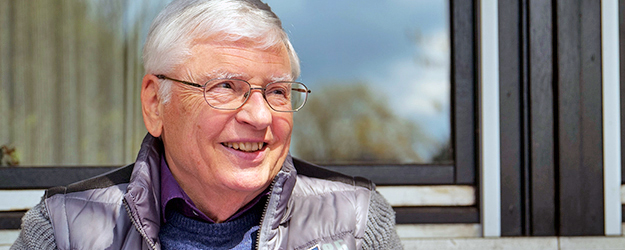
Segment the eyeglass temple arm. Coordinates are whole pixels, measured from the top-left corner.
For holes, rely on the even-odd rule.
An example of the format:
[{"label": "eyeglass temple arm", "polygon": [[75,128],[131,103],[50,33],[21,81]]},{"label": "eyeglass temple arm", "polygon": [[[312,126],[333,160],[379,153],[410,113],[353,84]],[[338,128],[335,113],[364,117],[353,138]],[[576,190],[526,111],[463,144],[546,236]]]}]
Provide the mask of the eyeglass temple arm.
[{"label": "eyeglass temple arm", "polygon": [[204,86],[195,83],[179,80],[170,78],[164,75],[154,75],[158,78],[162,80],[169,80],[182,83],[188,85],[201,88]]},{"label": "eyeglass temple arm", "polygon": [[293,92],[294,91],[300,92],[311,93],[311,90],[299,89],[292,88]]}]

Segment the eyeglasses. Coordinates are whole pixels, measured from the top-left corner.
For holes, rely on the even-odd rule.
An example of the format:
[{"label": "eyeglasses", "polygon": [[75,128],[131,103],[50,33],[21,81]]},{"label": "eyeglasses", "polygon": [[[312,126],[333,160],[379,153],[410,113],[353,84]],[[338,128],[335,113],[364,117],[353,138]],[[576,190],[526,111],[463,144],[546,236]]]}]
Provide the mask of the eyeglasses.
[{"label": "eyeglasses", "polygon": [[238,79],[224,78],[217,78],[209,80],[203,85],[185,81],[170,78],[164,75],[154,75],[161,80],[169,80],[204,89],[203,90],[204,98],[208,105],[216,109],[223,110],[235,110],[243,106],[251,94],[251,90],[260,90],[264,98],[268,104],[274,111],[283,112],[295,112],[301,109],[306,102],[308,94],[312,92],[303,84],[298,82],[280,81],[267,84],[264,88],[252,88],[250,84],[246,81]]}]

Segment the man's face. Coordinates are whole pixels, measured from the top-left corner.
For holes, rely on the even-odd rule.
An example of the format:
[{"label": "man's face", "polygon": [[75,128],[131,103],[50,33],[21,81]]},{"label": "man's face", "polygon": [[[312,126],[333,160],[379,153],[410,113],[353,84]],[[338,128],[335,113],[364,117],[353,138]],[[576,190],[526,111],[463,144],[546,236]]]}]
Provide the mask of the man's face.
[{"label": "man's face", "polygon": [[[245,104],[237,110],[218,110],[211,107],[205,102],[201,89],[173,82],[172,95],[169,103],[162,106],[163,114],[162,137],[165,147],[166,158],[172,172],[182,187],[199,186],[225,191],[232,191],[257,194],[268,186],[281,167],[288,153],[293,122],[292,113],[275,112],[267,104],[260,91],[254,90]],[[281,46],[265,50],[254,48],[247,42],[225,43],[205,42],[201,41],[192,47],[190,58],[170,77],[202,84],[211,78],[222,77],[226,74],[249,82],[252,87],[262,87],[275,80],[290,77],[290,63],[285,46]],[[239,149],[243,144],[258,145],[261,149],[246,151]]]}]

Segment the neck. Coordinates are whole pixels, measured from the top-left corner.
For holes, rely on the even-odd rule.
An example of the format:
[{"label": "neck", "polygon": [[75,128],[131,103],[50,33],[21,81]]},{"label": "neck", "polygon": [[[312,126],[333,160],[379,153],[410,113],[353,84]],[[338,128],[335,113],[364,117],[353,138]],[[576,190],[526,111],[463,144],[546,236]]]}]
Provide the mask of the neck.
[{"label": "neck", "polygon": [[219,223],[223,222],[234,215],[238,211],[253,200],[264,191],[266,187],[254,192],[241,192],[217,187],[204,183],[199,183],[179,182],[182,188],[192,200],[198,209],[215,222]]},{"label": "neck", "polygon": [[[260,192],[247,196],[243,195],[238,196],[231,194],[218,194],[212,198],[204,197],[195,198],[190,196],[191,200],[200,200],[196,204],[197,207],[210,218],[217,223],[223,222],[234,215],[238,211],[253,200],[256,196],[260,195]],[[201,202],[203,201],[209,201],[207,202]]]}]

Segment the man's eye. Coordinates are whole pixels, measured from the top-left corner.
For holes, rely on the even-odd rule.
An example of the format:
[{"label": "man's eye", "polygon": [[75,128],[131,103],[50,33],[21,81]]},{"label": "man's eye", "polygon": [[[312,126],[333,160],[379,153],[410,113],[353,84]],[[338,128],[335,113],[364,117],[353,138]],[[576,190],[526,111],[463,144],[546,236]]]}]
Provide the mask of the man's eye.
[{"label": "man's eye", "polygon": [[289,95],[288,89],[290,89],[291,88],[287,85],[273,84],[271,84],[269,88],[266,90],[266,94],[269,95],[276,96],[285,97]]},{"label": "man's eye", "polygon": [[270,92],[270,94],[275,95],[279,95],[284,96],[286,95],[286,91],[283,89],[272,89]]},{"label": "man's eye", "polygon": [[216,85],[217,88],[229,89],[233,89],[234,88],[234,84],[231,82],[222,82]]}]

